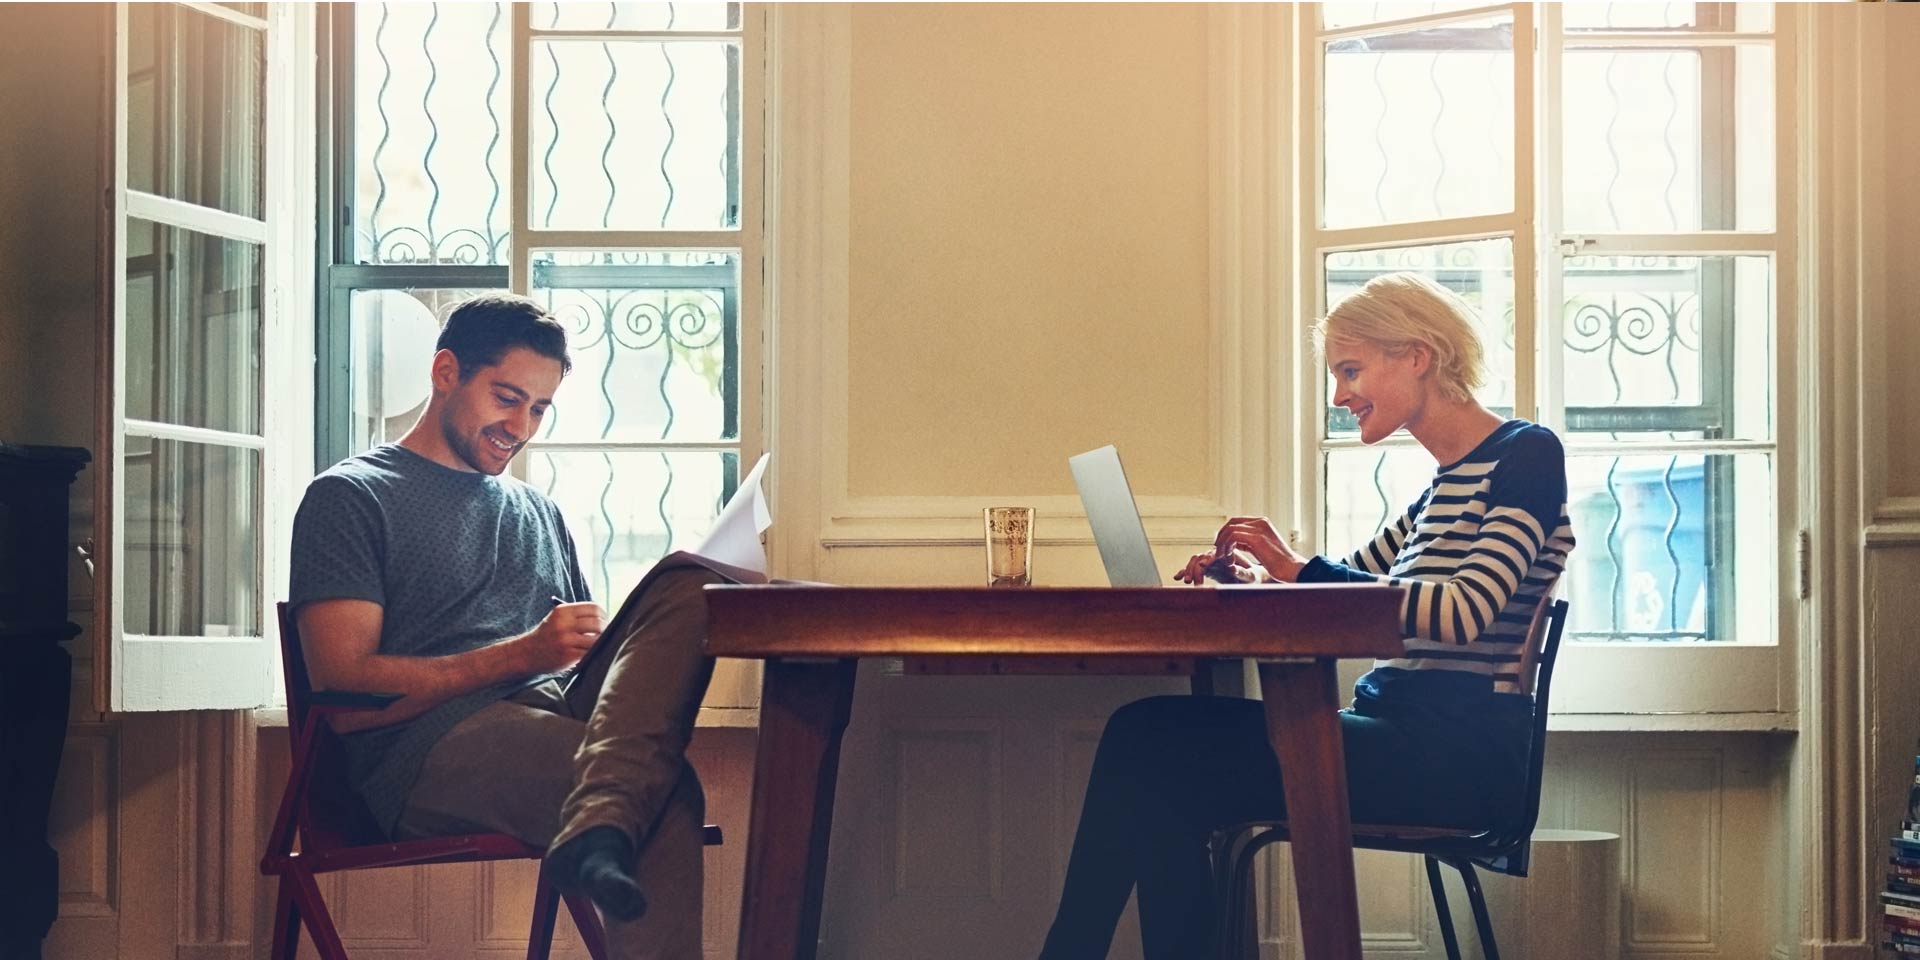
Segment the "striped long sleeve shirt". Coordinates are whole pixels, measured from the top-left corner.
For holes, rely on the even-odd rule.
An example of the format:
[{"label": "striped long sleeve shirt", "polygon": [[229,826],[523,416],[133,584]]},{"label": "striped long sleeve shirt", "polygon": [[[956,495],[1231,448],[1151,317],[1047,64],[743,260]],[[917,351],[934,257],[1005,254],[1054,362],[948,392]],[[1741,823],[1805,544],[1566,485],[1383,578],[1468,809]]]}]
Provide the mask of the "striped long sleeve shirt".
[{"label": "striped long sleeve shirt", "polygon": [[[1575,540],[1568,515],[1565,455],[1558,437],[1546,428],[1518,419],[1505,422],[1460,461],[1439,467],[1431,486],[1401,515],[1342,563],[1315,556],[1301,571],[1300,582],[1379,581],[1408,588],[1403,607],[1405,655],[1377,662],[1358,687],[1377,696],[1419,692],[1422,678],[1472,682],[1461,674],[1489,677],[1493,692],[1518,693],[1517,673],[1533,611],[1563,571]],[[1444,677],[1425,671],[1450,671]]]}]

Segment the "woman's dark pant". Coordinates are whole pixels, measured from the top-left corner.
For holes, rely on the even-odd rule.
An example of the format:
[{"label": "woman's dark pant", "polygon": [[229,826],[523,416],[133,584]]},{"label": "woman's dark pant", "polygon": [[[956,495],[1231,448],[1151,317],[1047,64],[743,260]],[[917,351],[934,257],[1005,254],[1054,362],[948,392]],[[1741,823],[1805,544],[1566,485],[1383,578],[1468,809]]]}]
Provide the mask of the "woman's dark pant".
[{"label": "woman's dark pant", "polygon": [[[1263,704],[1238,698],[1169,696],[1140,700],[1118,710],[1107,724],[1097,751],[1056,917],[1041,955],[1042,960],[1104,960],[1127,899],[1137,885],[1142,936],[1147,960],[1211,957],[1215,951],[1207,841],[1214,829],[1241,822],[1285,818],[1281,770],[1269,744]],[[1357,822],[1444,826],[1485,826],[1508,805],[1488,798],[1518,796],[1514,778],[1524,772],[1524,725],[1494,727],[1460,719],[1456,712],[1419,706],[1384,709],[1377,700],[1340,714],[1352,817]]]}]

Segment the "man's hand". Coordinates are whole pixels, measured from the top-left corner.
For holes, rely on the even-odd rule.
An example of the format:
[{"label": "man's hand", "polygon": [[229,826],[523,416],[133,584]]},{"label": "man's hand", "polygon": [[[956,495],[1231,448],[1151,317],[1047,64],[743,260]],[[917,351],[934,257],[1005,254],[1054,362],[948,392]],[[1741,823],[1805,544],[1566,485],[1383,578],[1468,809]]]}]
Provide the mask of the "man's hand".
[{"label": "man's hand", "polygon": [[557,604],[536,628],[512,641],[521,655],[528,675],[551,673],[573,666],[593,647],[604,628],[606,614],[602,608],[591,602]]}]

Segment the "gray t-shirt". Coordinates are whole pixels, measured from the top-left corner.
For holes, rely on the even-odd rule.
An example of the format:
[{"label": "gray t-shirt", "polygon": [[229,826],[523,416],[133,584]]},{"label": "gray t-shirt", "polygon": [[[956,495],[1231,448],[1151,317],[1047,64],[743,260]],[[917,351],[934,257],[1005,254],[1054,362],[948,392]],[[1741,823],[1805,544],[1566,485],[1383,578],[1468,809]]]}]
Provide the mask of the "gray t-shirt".
[{"label": "gray t-shirt", "polygon": [[[590,599],[569,532],[556,505],[539,491],[515,479],[450,469],[393,443],[339,462],[311,481],[296,516],[292,540],[290,602],[295,606],[317,600],[343,598],[371,601],[385,608],[379,650],[382,655],[436,657],[469,651],[530,630],[545,617],[554,595],[570,602]],[[391,832],[430,748],[447,730],[482,707],[545,678],[530,677],[456,697],[411,720],[344,736],[351,778],[381,828]]]}]

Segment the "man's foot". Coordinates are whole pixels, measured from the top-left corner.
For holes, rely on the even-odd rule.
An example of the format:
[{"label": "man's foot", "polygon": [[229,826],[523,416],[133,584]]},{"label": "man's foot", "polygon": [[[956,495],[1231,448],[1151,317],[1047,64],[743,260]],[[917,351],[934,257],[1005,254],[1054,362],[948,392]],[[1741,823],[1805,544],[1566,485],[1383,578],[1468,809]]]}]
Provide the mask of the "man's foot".
[{"label": "man's foot", "polygon": [[633,852],[631,842],[624,833],[614,827],[602,826],[589,829],[550,851],[544,863],[550,881],[563,893],[584,893],[607,914],[621,920],[631,922],[643,916],[647,908],[646,900],[632,874]]}]

